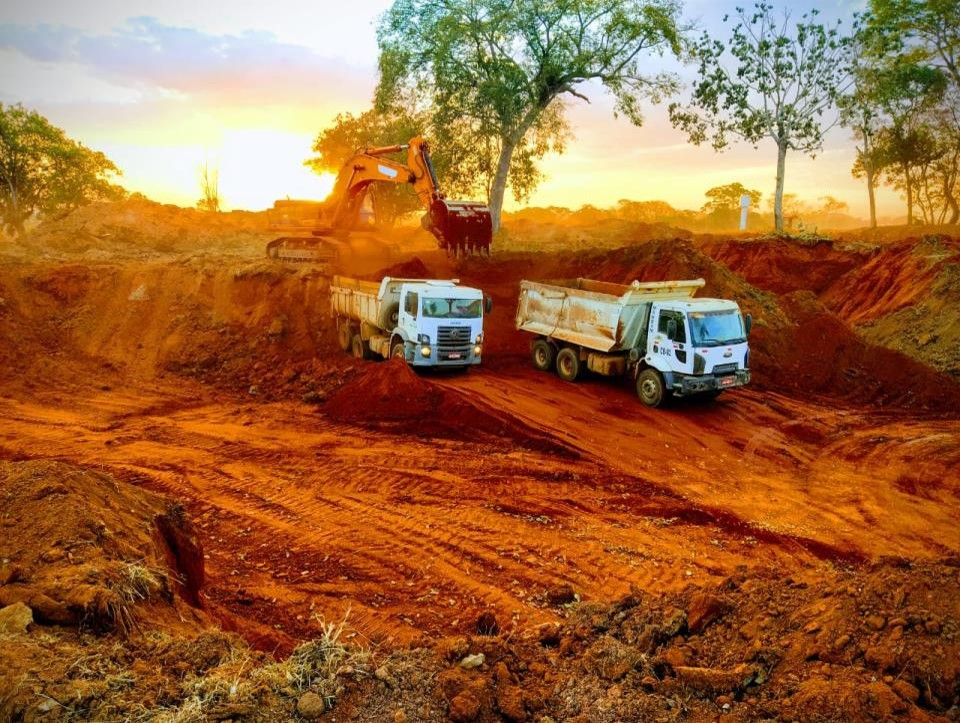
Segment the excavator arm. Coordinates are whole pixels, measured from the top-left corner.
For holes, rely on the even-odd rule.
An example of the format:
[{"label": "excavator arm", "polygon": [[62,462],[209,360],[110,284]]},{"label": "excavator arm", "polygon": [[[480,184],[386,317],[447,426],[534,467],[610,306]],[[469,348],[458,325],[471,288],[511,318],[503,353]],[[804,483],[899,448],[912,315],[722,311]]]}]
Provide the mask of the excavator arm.
[{"label": "excavator arm", "polygon": [[[414,137],[408,144],[368,148],[349,159],[342,167],[328,201],[333,228],[350,229],[358,218],[360,206],[370,184],[380,182],[412,185],[414,190],[426,212],[422,219],[423,226],[436,237],[441,248],[458,255],[482,252],[489,253],[492,236],[492,225],[489,210],[482,202],[448,201],[440,189],[430,157],[428,143],[422,137]],[[405,150],[407,154],[407,166],[386,157]]]},{"label": "excavator arm", "polygon": [[[436,237],[440,248],[456,256],[490,252],[492,237],[492,224],[489,210],[485,203],[469,201],[449,201],[441,191],[431,160],[427,141],[421,137],[413,137],[408,143],[360,150],[342,165],[329,197],[323,202],[291,201],[276,201],[271,227],[277,230],[309,235],[286,236],[272,240],[267,247],[268,256],[289,261],[320,261],[332,265],[337,255],[337,244],[356,227],[365,195],[370,185],[376,183],[411,184],[425,212],[421,224]],[[405,151],[407,165],[388,157]]]}]

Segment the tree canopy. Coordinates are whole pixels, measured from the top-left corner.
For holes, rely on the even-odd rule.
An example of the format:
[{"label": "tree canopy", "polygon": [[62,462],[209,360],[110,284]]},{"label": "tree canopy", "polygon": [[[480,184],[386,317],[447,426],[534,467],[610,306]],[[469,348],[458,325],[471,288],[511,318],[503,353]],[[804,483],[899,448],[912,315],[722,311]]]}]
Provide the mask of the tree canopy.
[{"label": "tree canopy", "polygon": [[547,3],[530,0],[396,0],[384,16],[378,30],[380,79],[375,100],[379,109],[406,107],[412,96],[431,108],[435,142],[452,159],[448,175],[459,189],[486,190],[496,230],[508,183],[517,199],[527,198],[541,178],[537,163],[548,151],[562,152],[569,130],[564,117],[564,100],[586,97],[583,86],[593,80],[613,94],[618,112],[640,126],[643,99],[657,100],[678,87],[673,75],[647,71],[649,53],[680,53],[679,3],[674,0],[569,0]]},{"label": "tree canopy", "polygon": [[754,208],[759,204],[762,193],[754,189],[748,189],[738,182],[715,187],[704,192],[707,200],[703,207],[704,212],[711,213],[729,211],[740,211],[742,196],[749,196],[751,204]]},{"label": "tree canopy", "polygon": [[6,106],[0,104],[0,208],[4,229],[24,236],[26,221],[36,213],[48,216],[65,213],[91,201],[118,198],[124,191],[111,183],[110,177],[120,171],[103,153],[89,149],[67,137],[64,132],[35,111],[28,110],[21,105]]},{"label": "tree canopy", "polygon": [[730,40],[725,43],[704,33],[693,49],[699,73],[689,105],[671,104],[670,113],[672,123],[687,133],[692,143],[699,144],[709,139],[717,150],[724,149],[732,139],[741,139],[756,145],[765,139],[773,140],[777,148],[777,172],[774,199],[775,226],[778,231],[783,231],[783,196],[786,154],[790,150],[813,154],[820,150],[826,131],[836,122],[823,119],[848,85],[850,37],[842,36],[838,27],[829,28],[818,22],[816,9],[806,13],[791,27],[789,10],[779,15],[769,3],[757,2],[752,13],[738,7]]}]

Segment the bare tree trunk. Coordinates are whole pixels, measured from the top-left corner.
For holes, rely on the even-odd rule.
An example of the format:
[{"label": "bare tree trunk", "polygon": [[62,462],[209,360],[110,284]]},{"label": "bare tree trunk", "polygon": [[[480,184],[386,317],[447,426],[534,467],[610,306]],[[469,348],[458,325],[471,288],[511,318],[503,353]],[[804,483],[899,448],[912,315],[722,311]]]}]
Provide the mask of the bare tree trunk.
[{"label": "bare tree trunk", "polygon": [[517,144],[509,140],[504,140],[501,149],[496,170],[493,181],[488,205],[491,213],[492,230],[495,235],[500,229],[501,223],[502,209],[512,156]]},{"label": "bare tree trunk", "polygon": [[783,211],[782,206],[785,175],[785,160],[787,148],[786,141],[778,141],[777,171],[774,210],[775,224],[775,229],[777,233],[783,233]]},{"label": "bare tree trunk", "polygon": [[912,179],[910,175],[910,170],[909,165],[903,163],[904,180],[906,193],[907,209],[907,225],[913,225],[914,221],[913,208],[913,188]]},{"label": "bare tree trunk", "polygon": [[875,189],[874,173],[872,165],[865,164],[864,166],[868,190],[870,218],[870,228],[877,228],[876,212]]}]

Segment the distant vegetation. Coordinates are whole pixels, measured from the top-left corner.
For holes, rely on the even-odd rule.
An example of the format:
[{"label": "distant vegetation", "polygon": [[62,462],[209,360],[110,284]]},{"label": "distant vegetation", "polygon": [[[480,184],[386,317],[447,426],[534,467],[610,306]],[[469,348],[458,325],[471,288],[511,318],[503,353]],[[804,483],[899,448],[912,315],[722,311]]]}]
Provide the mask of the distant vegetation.
[{"label": "distant vegetation", "polygon": [[97,200],[110,200],[122,198],[125,191],[110,180],[121,172],[103,153],[89,149],[73,140],[38,113],[19,105],[5,106],[0,103],[0,208],[3,230],[21,236],[25,234],[27,221],[36,214],[45,217],[64,215],[78,207]]},{"label": "distant vegetation", "polygon": [[219,212],[221,209],[221,198],[219,192],[219,169],[216,167],[211,167],[208,161],[204,161],[198,168],[198,177],[201,193],[201,197],[196,204],[198,209],[213,212]]},{"label": "distant vegetation", "polygon": [[[700,233],[728,232],[738,229],[740,210],[739,200],[742,184],[734,183],[708,190],[706,196],[708,200],[699,211],[677,209],[663,201],[638,201],[622,199],[612,208],[600,208],[588,204],[574,210],[563,207],[530,207],[504,213],[504,221],[511,224],[519,221],[567,226],[590,226],[612,221],[630,222],[644,224],[661,224]],[[852,228],[863,225],[861,220],[849,215],[847,205],[829,196],[822,197],[815,203],[802,201],[793,194],[784,194],[783,207],[785,231],[798,232]],[[759,192],[744,189],[752,198],[747,231],[768,231],[775,227],[772,206],[765,213],[759,210]]]}]

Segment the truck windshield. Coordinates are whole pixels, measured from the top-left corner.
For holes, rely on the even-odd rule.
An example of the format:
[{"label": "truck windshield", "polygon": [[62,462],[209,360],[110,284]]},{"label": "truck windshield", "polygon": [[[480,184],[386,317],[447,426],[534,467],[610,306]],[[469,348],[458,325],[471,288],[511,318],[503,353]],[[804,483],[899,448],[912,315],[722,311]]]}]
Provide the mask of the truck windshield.
[{"label": "truck windshield", "polygon": [[690,314],[690,322],[692,341],[695,346],[708,347],[739,343],[746,341],[741,314],[735,310],[725,310],[713,312],[694,312]]},{"label": "truck windshield", "polygon": [[432,298],[424,298],[423,303],[423,312],[425,317],[436,318],[480,318],[482,310],[482,302],[478,299]]}]

